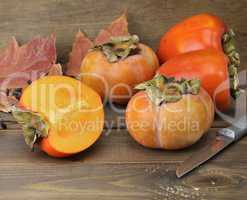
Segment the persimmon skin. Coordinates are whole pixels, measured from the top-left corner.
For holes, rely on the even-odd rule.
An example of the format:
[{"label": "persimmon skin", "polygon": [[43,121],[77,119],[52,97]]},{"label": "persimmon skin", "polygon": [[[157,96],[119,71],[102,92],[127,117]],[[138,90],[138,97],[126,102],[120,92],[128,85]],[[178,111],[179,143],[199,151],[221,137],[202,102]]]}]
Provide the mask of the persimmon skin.
[{"label": "persimmon skin", "polygon": [[63,158],[68,157],[74,155],[72,154],[67,154],[56,151],[50,144],[48,139],[44,138],[43,138],[40,143],[39,145],[42,151],[48,154],[49,156],[57,158]]},{"label": "persimmon skin", "polygon": [[[209,94],[215,102],[217,108],[222,111],[229,109],[231,103],[230,84],[228,68],[229,59],[223,52],[212,49],[206,49],[202,50],[194,51],[178,55],[172,58],[163,64],[157,71],[157,73],[170,77],[174,77],[178,79],[183,78],[193,79],[194,78],[201,80],[201,85]],[[224,89],[217,91],[218,88],[222,84],[224,85]],[[218,94],[215,94],[216,90]]]},{"label": "persimmon skin", "polygon": [[[214,118],[214,105],[209,95],[202,89],[198,95],[183,95],[182,99],[174,103],[164,103],[160,106],[157,106],[152,103],[146,92],[143,91],[139,92],[132,97],[128,104],[126,112],[126,122],[129,133],[138,143],[146,147],[162,149],[173,150],[185,148],[197,142],[210,127]],[[188,125],[184,123],[184,128],[179,127],[181,123],[188,121]]]},{"label": "persimmon skin", "polygon": [[184,53],[196,50],[206,49],[209,48],[213,48],[220,51],[223,51],[222,44],[222,38],[223,34],[228,30],[224,22],[218,17],[214,15],[204,13],[190,17],[177,24],[168,30],[160,40],[159,47],[157,53],[161,64],[175,56]]},{"label": "persimmon skin", "polygon": [[[42,138],[39,144],[40,148],[50,156],[59,158],[71,156],[84,150],[94,144],[100,136],[103,130],[104,116],[103,106],[99,95],[93,90],[79,81],[70,77],[60,76],[47,76],[35,81],[24,90],[20,100],[20,104],[22,108],[35,112],[43,115],[49,125],[49,130],[47,138]],[[85,107],[75,107],[72,105],[82,101],[85,101]],[[83,125],[91,122],[95,122],[94,127],[88,127]],[[75,128],[68,125],[71,123],[79,123]],[[68,87],[72,93],[67,92]],[[64,112],[64,109],[69,111]]]},{"label": "persimmon skin", "polygon": [[133,87],[139,83],[150,79],[154,76],[155,72],[159,65],[158,60],[156,55],[151,48],[143,44],[139,44],[140,54],[127,57],[127,58],[114,63],[110,63],[107,59],[105,55],[100,51],[92,51],[88,53],[82,62],[80,70],[81,74],[81,81],[95,90],[103,98],[101,99],[106,99],[116,103],[126,104],[133,94],[134,92]]}]

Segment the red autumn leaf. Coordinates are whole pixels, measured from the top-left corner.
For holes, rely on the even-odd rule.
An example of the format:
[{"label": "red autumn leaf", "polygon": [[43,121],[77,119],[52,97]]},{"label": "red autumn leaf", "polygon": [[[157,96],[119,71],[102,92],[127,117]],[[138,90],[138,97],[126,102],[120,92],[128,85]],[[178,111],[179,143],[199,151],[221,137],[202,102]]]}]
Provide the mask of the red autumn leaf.
[{"label": "red autumn leaf", "polygon": [[79,74],[81,63],[83,59],[87,53],[89,49],[93,47],[93,43],[85,34],[80,31],[78,31],[78,32],[76,35],[75,40],[73,44],[72,51],[70,54],[69,59],[69,61],[67,65],[66,75],[72,76],[76,76]]},{"label": "red autumn leaf", "polygon": [[[69,61],[67,65],[66,75],[72,76],[76,77],[79,74],[80,70],[81,63],[83,59],[87,53],[89,49],[91,49],[94,45],[92,41],[80,31],[76,34],[76,36],[73,44],[72,51],[69,57]],[[115,20],[107,27],[99,32],[98,36],[96,37],[94,41],[95,45],[97,45],[105,43],[109,41],[112,36],[122,36],[129,35],[128,28],[128,23],[126,15],[126,13],[125,13]]]},{"label": "red autumn leaf", "polygon": [[0,69],[1,67],[0,76],[0,83],[2,91],[6,89],[17,88],[22,88],[26,86],[28,81],[30,80],[32,81],[37,79],[44,74],[48,73],[51,67],[56,62],[56,58],[55,35],[50,36],[52,37],[37,37],[32,40],[26,44],[19,46],[15,38],[13,37],[8,47],[0,52]]},{"label": "red autumn leaf", "polygon": [[124,36],[129,35],[128,27],[128,23],[127,19],[126,12],[125,13],[120,16],[120,17],[116,19],[107,27],[99,32],[98,36],[95,38],[94,43],[97,45],[103,44],[109,41],[111,37],[118,36]]},{"label": "red autumn leaf", "polygon": [[25,44],[21,46],[18,45],[18,43],[14,37],[11,40],[7,48],[0,50],[0,107],[0,111],[6,112],[10,112],[12,106],[18,104],[18,97],[21,93],[21,89],[26,87],[30,81],[33,81],[47,74],[55,63],[56,59],[55,35],[51,35],[51,37],[37,37]]}]

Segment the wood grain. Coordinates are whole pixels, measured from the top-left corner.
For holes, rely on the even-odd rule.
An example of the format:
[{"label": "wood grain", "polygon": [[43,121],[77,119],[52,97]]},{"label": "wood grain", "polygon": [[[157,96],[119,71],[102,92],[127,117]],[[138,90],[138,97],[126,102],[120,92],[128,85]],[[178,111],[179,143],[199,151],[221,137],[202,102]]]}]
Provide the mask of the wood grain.
[{"label": "wood grain", "polygon": [[[70,158],[62,159],[61,160],[48,157],[37,149],[33,153],[26,145],[23,139],[22,132],[21,130],[10,130],[0,131],[0,160],[2,161],[1,165],[29,164],[36,163],[40,164],[44,163],[49,164],[56,163],[67,164],[73,161],[79,162],[83,164],[88,163],[93,164],[132,163],[179,163],[195,152],[198,151],[213,140],[216,134],[217,128],[212,128],[198,143],[189,148],[178,151],[165,151],[145,148],[135,142],[130,136],[126,130],[122,129],[118,130],[104,131],[101,138],[90,148],[88,150],[81,153]],[[230,149],[225,152],[223,157],[225,161],[230,161],[234,162],[245,161],[247,154],[245,150],[247,140],[242,139],[237,145],[233,145]]]},{"label": "wood grain", "polygon": [[[175,199],[184,200],[188,199],[205,200],[215,199],[220,200],[232,200],[233,198],[240,199],[244,199],[246,189],[246,165],[243,163],[240,170],[235,170],[236,165],[226,162],[213,162],[193,173],[192,176],[179,180],[175,178],[174,173],[175,168],[173,164],[123,164],[119,165],[115,164],[103,165],[83,165],[79,163],[73,163],[66,165],[34,165],[20,166],[22,165],[0,167],[2,172],[9,175],[7,179],[5,175],[0,177],[1,195],[0,199],[52,199],[60,199],[64,200],[71,199],[89,199],[91,200],[99,198],[103,200],[116,200],[114,199],[129,200],[152,200]],[[231,165],[233,169],[228,169],[225,165]]]},{"label": "wood grain", "polygon": [[[165,151],[145,149],[133,140],[125,129],[124,118],[124,106],[119,113],[109,105],[105,107],[106,115],[105,129],[102,137],[93,147],[82,153],[68,159],[53,159],[38,151],[30,152],[24,143],[20,128],[9,114],[1,114],[0,118],[7,126],[8,130],[0,130],[0,199],[52,199],[74,199],[89,199],[125,200],[129,199],[166,200],[209,199],[230,200],[235,199],[242,200],[246,199],[247,180],[247,154],[246,150],[247,140],[245,139],[225,150],[225,152],[183,179],[175,179],[175,167],[194,152],[198,151],[213,139],[218,128],[227,126],[228,122],[224,122],[218,115],[215,121],[213,127],[205,137],[192,147],[182,151]],[[14,35],[22,44],[36,35],[48,35],[55,31],[57,38],[58,60],[63,64],[67,62],[75,33],[80,29],[85,31],[93,39],[99,30],[121,14],[126,8],[128,11],[130,32],[140,35],[143,42],[156,49],[160,36],[172,25],[184,18],[202,12],[208,12],[218,15],[236,31],[239,50],[241,54],[242,63],[241,68],[247,70],[247,53],[246,49],[247,39],[247,0],[206,0],[202,1],[188,0],[144,0],[140,1],[132,0],[119,1],[109,0],[28,0],[24,1],[14,0],[0,1],[0,47],[6,46],[7,41]],[[246,112],[246,98],[242,97],[239,101],[240,108],[236,111],[233,110],[222,118],[235,119],[240,114]],[[245,81],[247,76],[243,76]]]},{"label": "wood grain", "polygon": [[238,193],[233,195],[240,198],[244,196],[247,185],[246,159],[247,155],[246,149],[247,141],[243,140],[227,149],[224,153],[218,156],[188,176],[180,180],[175,177],[175,171],[176,165],[195,152],[204,147],[206,143],[213,139],[216,129],[212,129],[201,141],[191,148],[181,151],[163,151],[146,149],[137,144],[130,138],[125,130],[117,131],[115,130],[107,134],[105,132],[101,139],[89,150],[68,159],[54,159],[47,156],[41,152],[30,152],[25,145],[20,131],[0,131],[0,188],[1,194],[0,199],[22,199],[31,198],[40,199],[44,197],[50,199],[66,199],[69,197],[75,199],[94,199],[98,197],[102,199],[180,199],[210,199],[213,197],[219,199],[231,199],[234,191],[238,188]]}]

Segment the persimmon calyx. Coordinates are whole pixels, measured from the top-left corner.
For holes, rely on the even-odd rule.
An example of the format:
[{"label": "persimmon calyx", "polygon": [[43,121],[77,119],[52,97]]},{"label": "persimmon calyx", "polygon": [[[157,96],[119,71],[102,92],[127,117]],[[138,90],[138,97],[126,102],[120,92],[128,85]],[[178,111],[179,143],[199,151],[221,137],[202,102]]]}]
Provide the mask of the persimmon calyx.
[{"label": "persimmon calyx", "polygon": [[12,110],[12,114],[15,119],[16,119],[18,123],[22,125],[23,133],[25,140],[26,144],[32,149],[34,148],[34,144],[38,142],[40,139],[48,136],[49,126],[49,125],[46,121],[43,116],[38,113],[37,113],[27,110],[14,107]]},{"label": "persimmon calyx", "polygon": [[233,30],[231,29],[223,35],[222,39],[223,49],[226,55],[228,56],[229,60],[229,64],[228,69],[229,73],[231,96],[235,99],[240,95],[241,91],[239,87],[238,73],[238,69],[240,66],[240,56],[235,46],[235,34]]},{"label": "persimmon calyx", "polygon": [[189,80],[185,79],[177,80],[173,77],[168,77],[158,74],[153,78],[153,79],[146,82],[140,84],[135,87],[135,89],[142,90],[146,91],[146,92],[151,100],[154,104],[159,106],[163,103],[170,103],[179,101],[182,97],[184,95],[189,94],[196,95],[199,93],[200,89],[200,81],[197,79],[193,79]]},{"label": "persimmon calyx", "polygon": [[102,51],[107,58],[109,62],[113,63],[126,58],[129,56],[138,54],[140,50],[138,47],[139,39],[140,38],[136,35],[131,35],[133,36],[125,36],[111,37],[110,41],[104,44],[100,45],[96,45],[92,50],[98,50]]}]

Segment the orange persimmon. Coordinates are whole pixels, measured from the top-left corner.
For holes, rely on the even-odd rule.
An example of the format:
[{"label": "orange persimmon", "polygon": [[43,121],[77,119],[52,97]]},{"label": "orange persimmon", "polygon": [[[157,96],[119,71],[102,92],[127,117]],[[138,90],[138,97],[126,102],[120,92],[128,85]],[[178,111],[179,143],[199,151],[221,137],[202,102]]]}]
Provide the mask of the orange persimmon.
[{"label": "orange persimmon", "polygon": [[161,64],[175,56],[192,51],[205,49],[209,48],[213,48],[219,51],[223,51],[224,47],[223,43],[225,35],[228,34],[228,29],[225,23],[217,16],[205,13],[195,15],[184,20],[178,23],[169,29],[163,36],[160,41],[158,51],[157,53]]},{"label": "orange persimmon", "polygon": [[214,118],[214,105],[209,95],[201,88],[198,80],[188,80],[182,79],[178,81],[172,78],[166,78],[161,75],[157,75],[154,79],[138,86],[137,89],[145,90],[139,92],[132,97],[128,104],[126,112],[126,122],[129,133],[137,142],[146,147],[152,148],[169,149],[168,150],[185,148],[193,144],[200,139],[203,134],[210,128]]},{"label": "orange persimmon", "polygon": [[81,64],[80,72],[82,82],[91,87],[100,94],[101,97],[116,103],[127,103],[133,94],[133,87],[137,84],[150,79],[154,76],[156,70],[159,66],[157,57],[154,52],[151,48],[143,44],[139,43],[139,40],[137,36],[134,35],[132,36],[112,37],[110,41],[107,43],[97,46],[91,51],[87,54]]},{"label": "orange persimmon", "polygon": [[32,146],[36,143],[38,143],[42,150],[52,157],[66,157],[80,152],[91,146],[99,137],[103,129],[104,114],[103,107],[100,96],[93,90],[79,81],[70,77],[60,76],[47,76],[35,81],[24,90],[21,97],[20,102],[21,109],[16,109],[13,113],[19,123],[20,122],[23,126],[24,134],[26,143]]},{"label": "orange persimmon", "polygon": [[[204,14],[195,15],[184,20],[174,26],[167,31],[160,40],[159,47],[157,52],[160,63],[162,66],[159,70],[159,72],[166,76],[174,76],[177,78],[182,75],[185,78],[199,78],[202,82],[202,86],[214,99],[214,94],[217,107],[221,110],[226,110],[230,108],[231,98],[236,99],[240,93],[238,77],[238,72],[240,65],[240,55],[237,51],[235,43],[235,34],[233,30],[228,28],[226,24],[218,16],[202,13]],[[220,88],[224,88],[219,93]],[[217,96],[215,93],[217,88]]]},{"label": "orange persimmon", "polygon": [[[217,108],[223,111],[229,109],[231,102],[232,97],[236,98],[239,94],[238,83],[237,78],[230,78],[228,67],[229,60],[225,54],[221,52],[214,49],[208,49],[202,50],[194,51],[178,55],[172,58],[163,64],[157,71],[157,73],[162,74],[167,77],[186,78],[190,79],[195,78],[199,79],[201,82],[201,86],[205,89],[215,102]],[[217,91],[221,85],[225,85],[221,91]]]}]

